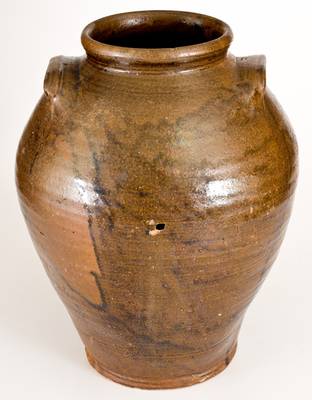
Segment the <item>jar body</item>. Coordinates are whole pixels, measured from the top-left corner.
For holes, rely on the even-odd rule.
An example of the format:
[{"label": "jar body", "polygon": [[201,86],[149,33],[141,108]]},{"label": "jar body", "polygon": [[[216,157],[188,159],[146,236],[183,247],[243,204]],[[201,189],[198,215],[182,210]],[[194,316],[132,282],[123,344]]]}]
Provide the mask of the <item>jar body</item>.
[{"label": "jar body", "polygon": [[21,206],[38,252],[51,280],[66,306],[87,350],[89,360],[100,372],[119,382],[134,386],[153,388],[183,386],[204,380],[222,370],[229,362],[235,351],[238,333],[244,313],[276,257],[289,218],[297,172],[296,144],[290,128],[275,100],[265,88],[263,70],[228,55],[224,60],[208,67],[181,74],[127,74],[107,72],[85,58],[57,58],[50,64],[45,84],[45,91],[26,128],[20,143],[17,158],[17,183]]}]

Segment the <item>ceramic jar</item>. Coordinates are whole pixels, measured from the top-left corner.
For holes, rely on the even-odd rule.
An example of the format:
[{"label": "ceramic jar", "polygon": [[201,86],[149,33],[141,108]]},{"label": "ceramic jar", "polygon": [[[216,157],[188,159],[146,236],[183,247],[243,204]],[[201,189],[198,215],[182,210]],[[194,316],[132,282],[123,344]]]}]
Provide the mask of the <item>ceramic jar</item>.
[{"label": "ceramic jar", "polygon": [[27,125],[19,144],[16,173],[20,203],[32,238],[47,273],[68,311],[84,343],[89,361],[102,374],[122,384],[146,388],[171,388],[200,382],[218,373],[228,365],[235,352],[238,334],[245,311],[263,281],[277,254],[289,219],[297,175],[297,151],[293,133],[279,105],[266,87],[264,56],[236,57],[228,52],[232,37],[231,29],[224,22],[208,16],[184,12],[150,11],[115,15],[93,22],[84,29],[81,39],[87,56],[52,58],[44,82],[44,92]]}]

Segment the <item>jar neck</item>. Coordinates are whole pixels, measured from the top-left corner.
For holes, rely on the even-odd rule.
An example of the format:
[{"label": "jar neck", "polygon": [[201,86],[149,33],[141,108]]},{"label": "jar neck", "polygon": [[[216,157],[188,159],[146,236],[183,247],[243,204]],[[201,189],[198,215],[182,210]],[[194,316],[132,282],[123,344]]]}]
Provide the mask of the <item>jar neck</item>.
[{"label": "jar neck", "polygon": [[108,69],[131,73],[145,72],[150,73],[160,73],[185,71],[205,67],[220,61],[225,58],[232,39],[232,32],[228,25],[221,21],[205,15],[176,11],[146,11],[120,14],[106,17],[91,23],[82,32],[82,43],[86,51],[89,62]]}]

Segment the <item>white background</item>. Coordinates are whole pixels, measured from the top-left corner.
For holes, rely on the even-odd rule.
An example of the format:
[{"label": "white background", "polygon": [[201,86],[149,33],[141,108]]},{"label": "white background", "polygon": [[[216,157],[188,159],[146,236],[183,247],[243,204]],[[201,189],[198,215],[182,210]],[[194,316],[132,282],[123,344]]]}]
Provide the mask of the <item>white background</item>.
[{"label": "white background", "polygon": [[[312,153],[312,59],[311,46],[312,12],[309,7],[311,1],[265,1],[219,0],[209,1],[159,0],[155,1],[29,0],[0,0],[0,51],[1,150],[0,159],[1,220],[0,343],[0,398],[5,400],[18,399],[46,400],[91,399],[165,399],[233,399],[248,400],[311,399],[312,357],[311,289],[312,273],[311,207]],[[141,9],[176,9],[206,13],[219,18],[230,24],[234,32],[234,42],[230,50],[237,56],[265,53],[267,57],[267,76],[268,84],[284,107],[296,132],[300,151],[300,176],[294,211],[279,257],[260,292],[250,307],[241,331],[238,353],[231,364],[223,373],[211,380],[189,388],[165,391],[146,391],[124,387],[102,377],[87,364],[81,342],[64,308],[47,278],[31,243],[17,202],[14,181],[14,163],[16,147],[24,126],[42,92],[42,82],[49,59],[57,54],[80,55],[83,50],[80,44],[80,34],[83,27],[93,20],[112,13]]]}]

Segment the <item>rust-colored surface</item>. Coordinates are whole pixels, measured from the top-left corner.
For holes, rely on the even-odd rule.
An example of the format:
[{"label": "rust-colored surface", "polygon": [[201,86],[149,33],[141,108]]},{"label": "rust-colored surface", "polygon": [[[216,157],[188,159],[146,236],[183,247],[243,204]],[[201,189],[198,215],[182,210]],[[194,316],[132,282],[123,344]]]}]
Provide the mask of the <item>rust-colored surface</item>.
[{"label": "rust-colored surface", "polygon": [[177,12],[140,12],[107,17],[90,25],[83,31],[82,40],[88,56],[79,58],[57,57],[51,60],[45,79],[44,92],[22,136],[17,157],[17,183],[21,206],[34,242],[51,281],[64,302],[85,345],[90,363],[101,373],[123,384],[148,388],[163,388],[189,385],[206,379],[221,371],[230,361],[235,351],[238,333],[245,311],[276,257],[289,217],[297,175],[296,143],[291,129],[278,105],[265,86],[264,56],[237,58],[227,52],[233,35],[224,22],[202,15]]}]

